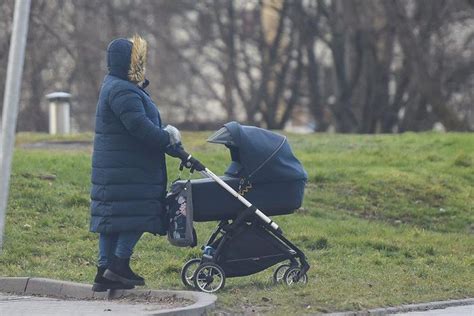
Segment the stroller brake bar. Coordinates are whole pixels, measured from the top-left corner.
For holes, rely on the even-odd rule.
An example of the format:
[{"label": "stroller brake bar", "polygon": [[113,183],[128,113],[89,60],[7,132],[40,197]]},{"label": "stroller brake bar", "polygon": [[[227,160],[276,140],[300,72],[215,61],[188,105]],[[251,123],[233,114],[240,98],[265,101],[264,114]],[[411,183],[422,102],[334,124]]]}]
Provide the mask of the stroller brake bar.
[{"label": "stroller brake bar", "polygon": [[[214,180],[227,191],[230,193],[246,206],[251,208],[252,204],[251,203],[237,192],[225,182],[207,168],[205,168],[201,173],[201,174]],[[262,212],[260,210],[256,209],[255,214],[260,218],[267,224],[271,226],[275,231],[280,231],[279,226],[268,217]]]}]

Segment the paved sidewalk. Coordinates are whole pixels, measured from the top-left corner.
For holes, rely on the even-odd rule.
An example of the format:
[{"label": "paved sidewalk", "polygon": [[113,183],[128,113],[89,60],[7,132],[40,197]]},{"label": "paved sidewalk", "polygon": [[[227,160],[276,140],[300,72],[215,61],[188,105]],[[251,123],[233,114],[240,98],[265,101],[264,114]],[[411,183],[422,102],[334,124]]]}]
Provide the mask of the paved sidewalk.
[{"label": "paved sidewalk", "polygon": [[202,315],[213,308],[217,297],[207,293],[188,291],[162,290],[118,290],[106,292],[92,292],[91,285],[72,282],[40,278],[18,277],[0,277],[0,316],[45,315],[65,315],[69,316],[82,315],[88,316],[107,315],[175,315]]},{"label": "paved sidewalk", "polygon": [[176,304],[157,302],[136,302],[113,300],[115,301],[97,300],[64,300],[52,298],[28,296],[9,295],[0,293],[0,315],[17,316],[29,315],[42,316],[62,316],[66,315],[71,316],[79,315],[84,316],[99,316],[108,315],[112,316],[139,315],[148,315],[153,314],[161,310],[175,307]]},{"label": "paved sidewalk", "polygon": [[436,315],[443,316],[449,316],[456,315],[463,316],[465,315],[470,316],[474,316],[474,298],[468,298],[464,299],[441,301],[404,305],[392,307],[385,307],[366,310],[331,313],[327,315],[334,316],[373,316],[392,315],[396,316],[400,315],[421,316],[432,316]]},{"label": "paved sidewalk", "polygon": [[474,316],[474,305],[465,305],[467,306],[463,306],[449,307],[444,309],[440,309],[424,311],[419,311],[406,313],[396,314],[392,314],[390,315],[403,316]]}]

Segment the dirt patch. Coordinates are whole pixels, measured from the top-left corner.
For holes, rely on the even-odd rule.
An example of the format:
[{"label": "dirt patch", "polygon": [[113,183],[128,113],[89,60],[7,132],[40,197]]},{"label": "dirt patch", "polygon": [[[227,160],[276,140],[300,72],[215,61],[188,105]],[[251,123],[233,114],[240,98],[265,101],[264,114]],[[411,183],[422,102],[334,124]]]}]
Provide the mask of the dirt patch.
[{"label": "dirt patch", "polygon": [[133,294],[115,299],[107,299],[110,301],[129,304],[159,304],[160,306],[164,305],[172,307],[182,306],[186,306],[190,305],[194,303],[193,301],[183,298],[177,297],[176,295],[172,295],[163,297],[158,297],[146,295],[136,295]]},{"label": "dirt patch", "polygon": [[[172,295],[160,297],[147,294],[129,294],[116,298],[107,297],[105,298],[77,298],[61,296],[55,296],[34,294],[30,294],[27,296],[21,295],[22,298],[31,297],[41,299],[51,299],[61,301],[75,301],[79,302],[90,301],[100,301],[128,305],[147,305],[143,308],[148,311],[163,309],[182,307],[188,306],[194,304],[194,301],[188,299],[177,297],[176,295]],[[11,296],[12,299],[18,297],[17,294],[11,293],[5,294],[4,292],[5,296]]]}]

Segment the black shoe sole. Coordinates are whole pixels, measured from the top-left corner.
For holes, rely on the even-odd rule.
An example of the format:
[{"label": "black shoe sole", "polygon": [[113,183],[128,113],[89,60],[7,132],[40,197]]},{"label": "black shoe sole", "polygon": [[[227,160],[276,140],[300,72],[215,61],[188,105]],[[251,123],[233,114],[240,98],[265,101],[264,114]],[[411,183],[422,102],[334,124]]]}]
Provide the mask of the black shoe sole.
[{"label": "black shoe sole", "polygon": [[108,269],[104,272],[103,276],[108,279],[113,281],[117,281],[127,285],[141,286],[145,285],[145,284],[144,280],[140,280],[128,279],[117,274]]},{"label": "black shoe sole", "polygon": [[133,285],[121,284],[114,284],[114,285],[98,283],[94,283],[92,287],[92,291],[97,292],[105,292],[108,290],[112,290],[125,289],[127,290],[132,289],[135,287]]}]

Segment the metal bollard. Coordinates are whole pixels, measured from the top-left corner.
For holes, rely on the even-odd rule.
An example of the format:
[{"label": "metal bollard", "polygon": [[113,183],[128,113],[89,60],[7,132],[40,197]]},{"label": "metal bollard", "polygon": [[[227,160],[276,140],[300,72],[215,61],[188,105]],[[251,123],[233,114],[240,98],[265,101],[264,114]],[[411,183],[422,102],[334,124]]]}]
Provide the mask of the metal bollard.
[{"label": "metal bollard", "polygon": [[49,134],[70,134],[70,104],[71,94],[64,92],[52,92],[54,93],[47,94],[46,97],[49,101]]}]

